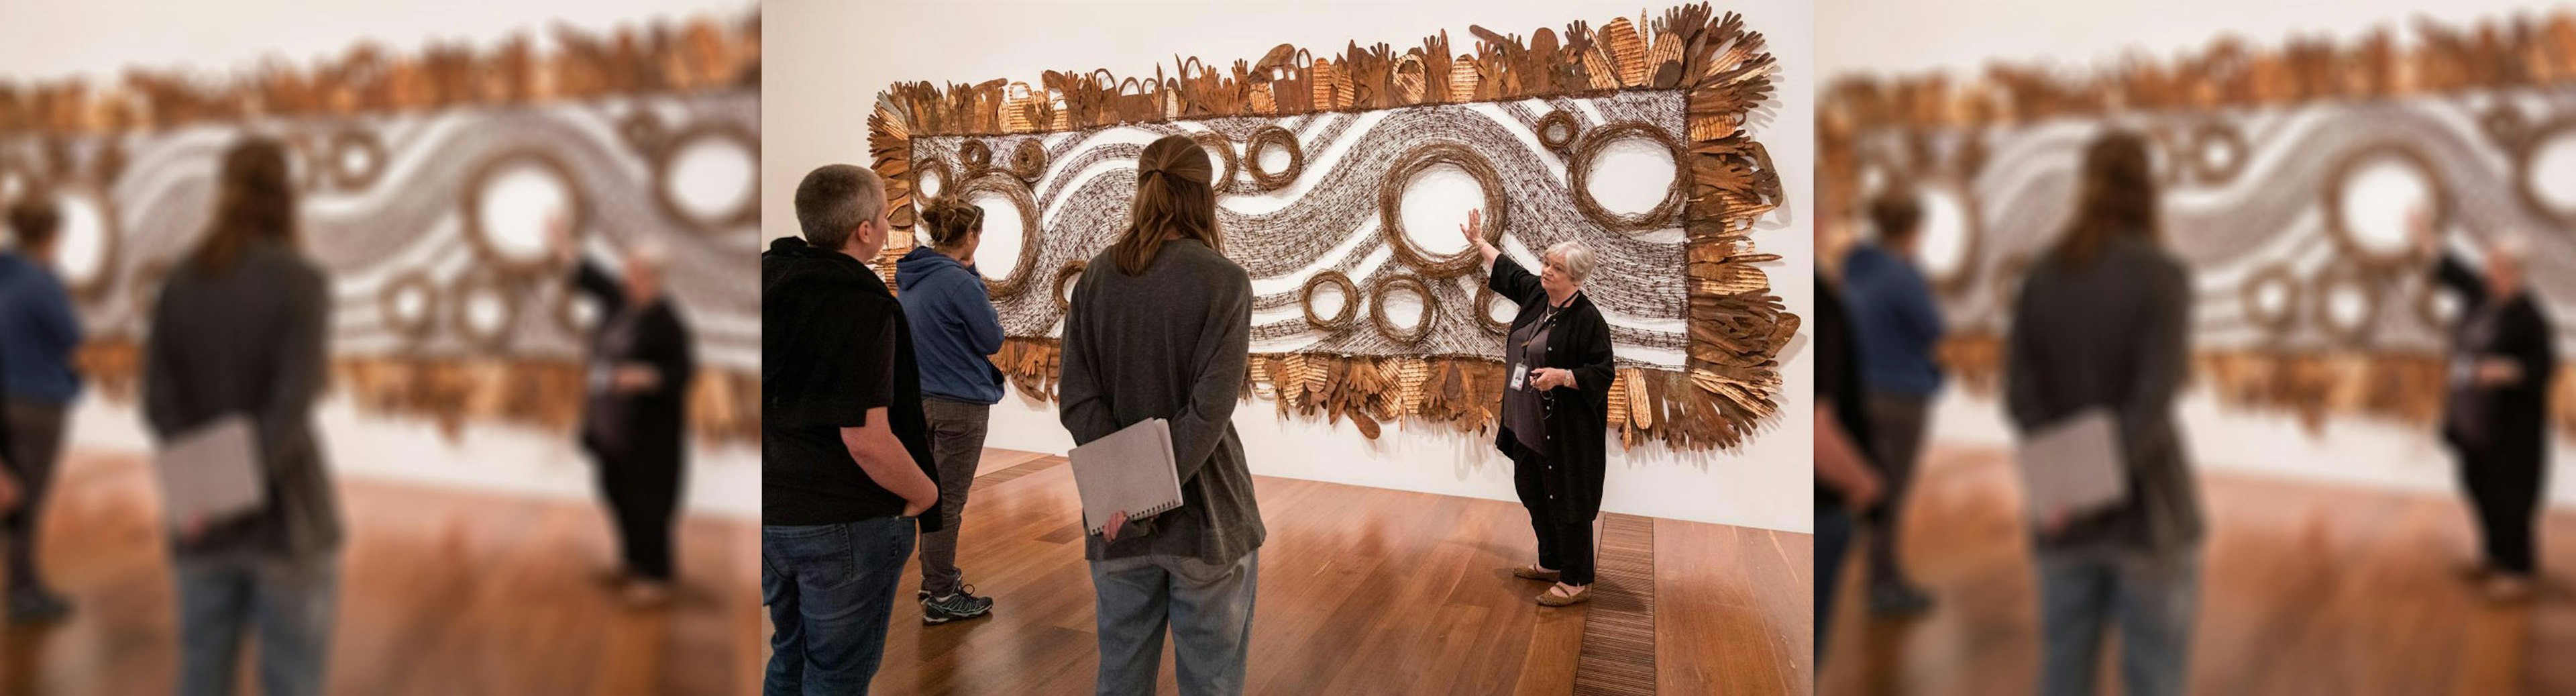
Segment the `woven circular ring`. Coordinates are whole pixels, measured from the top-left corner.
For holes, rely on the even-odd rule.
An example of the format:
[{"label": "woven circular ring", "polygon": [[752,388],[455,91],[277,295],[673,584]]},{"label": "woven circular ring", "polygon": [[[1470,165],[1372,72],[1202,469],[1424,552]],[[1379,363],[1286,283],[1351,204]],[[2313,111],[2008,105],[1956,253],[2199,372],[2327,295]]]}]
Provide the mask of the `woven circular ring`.
[{"label": "woven circular ring", "polygon": [[1556,110],[1542,117],[1537,124],[1536,134],[1544,147],[1561,155],[1570,154],[1574,144],[1581,133],[1579,123],[1571,113],[1563,110]]},{"label": "woven circular ring", "polygon": [[[341,191],[362,191],[374,185],[388,167],[387,151],[380,138],[374,131],[351,128],[334,133],[326,143],[326,166],[319,167],[328,172],[332,187]],[[352,164],[352,155],[363,155],[363,164]]]},{"label": "woven circular ring", "polygon": [[[383,285],[378,294],[379,323],[389,331],[401,337],[407,345],[416,346],[429,337],[439,318],[440,295],[436,285],[425,271],[414,269],[402,273]],[[421,297],[420,310],[416,316],[407,317],[398,309],[406,293],[418,293]]]},{"label": "woven circular ring", "polygon": [[[487,266],[472,268],[453,280],[443,303],[456,332],[473,348],[486,352],[501,352],[509,346],[520,309],[518,299],[512,289],[509,275]],[[486,292],[498,301],[502,314],[492,327],[477,327],[470,316],[475,297]]]},{"label": "woven circular ring", "polygon": [[[2197,181],[2205,185],[2225,184],[2241,173],[2250,159],[2251,152],[2246,138],[2233,124],[2220,121],[2211,121],[2194,128],[2187,137],[2189,157],[2184,158]],[[2213,161],[2213,151],[2224,150],[2227,154],[2224,161]]]},{"label": "woven circular ring", "polygon": [[1499,320],[1494,318],[1492,306],[1495,301],[1503,299],[1499,294],[1491,290],[1490,286],[1479,284],[1473,308],[1476,315],[1477,323],[1486,333],[1497,336],[1509,336],[1510,324],[1508,320]]},{"label": "woven circular ring", "polygon": [[[2360,346],[2367,341],[2379,312],[2381,298],[2371,282],[2370,270],[2347,258],[2334,262],[2322,269],[2310,282],[2308,297],[2316,326],[2341,344],[2348,346]],[[2332,310],[2338,289],[2356,290],[2362,303],[2358,317],[2348,323],[2337,318]]]},{"label": "woven circular ring", "polygon": [[990,171],[993,153],[989,144],[979,139],[968,139],[959,144],[958,157],[963,166],[965,179],[981,178]]},{"label": "woven circular ring", "polygon": [[[1358,312],[1357,307],[1362,297],[1356,284],[1340,271],[1325,270],[1309,278],[1301,288],[1300,301],[1306,322],[1314,328],[1331,332],[1345,331],[1355,322]],[[1343,296],[1341,310],[1329,318],[1320,316],[1315,307],[1317,288],[1326,284],[1338,286]]]},{"label": "woven circular ring", "polygon": [[2417,169],[2427,178],[2427,186],[2433,209],[2431,222],[2435,230],[2446,228],[2454,213],[2451,195],[2430,158],[2413,145],[2390,141],[2362,148],[2343,157],[2325,178],[2322,190],[2326,229],[2343,256],[2375,268],[2385,268],[2405,264],[2411,251],[2403,248],[2385,252],[2374,251],[2362,242],[2344,217],[2343,208],[2344,194],[2343,185],[2362,165],[2382,156],[2392,156]]},{"label": "woven circular ring", "polygon": [[[954,192],[959,182],[953,169],[942,159],[932,157],[913,160],[912,165],[912,180],[911,192],[917,203],[926,204],[945,194]],[[939,185],[940,191],[935,194],[926,192],[921,183],[926,180],[935,180]]]},{"label": "woven circular ring", "polygon": [[482,223],[482,196],[485,183],[517,164],[533,164],[551,174],[563,183],[568,206],[566,225],[576,233],[587,228],[592,213],[587,194],[569,166],[553,153],[531,148],[521,148],[488,158],[478,165],[462,191],[462,215],[465,234],[470,245],[484,263],[511,273],[533,273],[552,262],[541,254],[534,258],[515,259],[502,252]]},{"label": "woven circular ring", "polygon": [[723,121],[709,121],[695,124],[674,135],[652,156],[653,198],[665,218],[678,221],[703,233],[718,233],[758,224],[760,219],[758,195],[745,195],[733,210],[711,216],[696,214],[673,197],[671,182],[678,157],[694,142],[711,139],[729,141],[744,151],[755,163],[759,160],[760,142],[756,133],[739,123]]},{"label": "woven circular ring", "polygon": [[[2515,193],[2526,209],[2534,215],[2554,222],[2563,228],[2576,228],[2576,208],[2565,208],[2552,205],[2536,186],[2535,178],[2538,156],[2549,141],[2558,136],[2576,134],[2576,116],[2553,119],[2529,130],[2511,146]],[[2446,217],[2437,220],[2448,221]]]},{"label": "woven circular ring", "polygon": [[1021,139],[1013,149],[1010,162],[1011,174],[1026,183],[1034,185],[1043,175],[1049,163],[1048,155],[1043,145],[1035,138]]},{"label": "woven circular ring", "polygon": [[[1686,200],[1688,164],[1687,150],[1672,135],[1653,125],[1641,122],[1620,122],[1594,130],[1583,137],[1568,162],[1569,190],[1574,206],[1588,218],[1607,229],[1632,231],[1663,228],[1678,214]],[[1671,155],[1675,173],[1663,199],[1645,213],[1632,215],[1615,213],[1605,210],[1589,192],[1588,182],[1595,158],[1613,142],[1629,136],[1642,136],[1662,145]]]},{"label": "woven circular ring", "polygon": [[[1439,315],[1438,299],[1422,276],[1413,274],[1392,274],[1378,277],[1369,290],[1371,320],[1382,335],[1399,343],[1409,345],[1420,343],[1432,333]],[[1400,286],[1407,287],[1422,299],[1423,311],[1420,321],[1410,329],[1401,329],[1394,325],[1387,313],[1386,302],[1392,291]]]},{"label": "woven circular ring", "polygon": [[[1275,190],[1293,183],[1302,173],[1304,162],[1302,149],[1294,133],[1283,127],[1270,126],[1257,131],[1246,143],[1242,166],[1259,190]],[[1280,172],[1268,172],[1262,163],[1264,146],[1284,148],[1289,159],[1286,169]]]},{"label": "woven circular ring", "polygon": [[1468,146],[1452,142],[1436,142],[1420,146],[1405,154],[1388,172],[1379,190],[1380,229],[1385,241],[1399,260],[1430,277],[1446,277],[1466,272],[1481,265],[1481,258],[1473,248],[1448,255],[1436,255],[1416,247],[1404,231],[1401,207],[1404,189],[1414,175],[1440,165],[1454,166],[1466,172],[1477,181],[1484,194],[1484,235],[1489,243],[1499,243],[1509,224],[1509,207],[1499,173],[1488,159]]},{"label": "woven circular ring", "polygon": [[1037,204],[1028,187],[1015,179],[1005,175],[994,175],[973,179],[957,191],[960,201],[971,203],[974,194],[985,193],[999,195],[1014,205],[1020,217],[1022,231],[1019,254],[1007,275],[1001,280],[987,280],[988,294],[994,302],[1016,297],[1028,288],[1039,259],[1042,235]]},{"label": "woven circular ring", "polygon": [[2530,123],[2524,112],[2509,103],[2499,102],[2478,116],[2478,126],[2491,140],[2511,153],[2519,148],[2525,136],[2530,133]]},{"label": "woven circular ring", "polygon": [[1228,187],[1237,177],[1241,167],[1241,158],[1233,147],[1232,142],[1222,134],[1211,132],[1204,132],[1191,136],[1205,149],[1210,151],[1211,165],[1217,175],[1210,183],[1213,188],[1220,192],[1226,191]]},{"label": "woven circular ring", "polygon": [[[2302,306],[2303,287],[2289,266],[2276,264],[2258,271],[2240,286],[2241,311],[2246,322],[2260,329],[2269,337],[2277,339],[2285,335],[2294,323]],[[2268,310],[2262,306],[2262,297],[2269,288],[2279,288],[2285,298],[2277,310]]]},{"label": "woven circular ring", "polygon": [[2445,290],[2442,286],[2429,280],[2425,280],[2417,284],[2412,310],[2423,326],[2440,332],[2448,330],[2451,325],[2449,318],[2445,316],[2440,302]]},{"label": "woven circular ring", "polygon": [[1087,270],[1087,261],[1081,260],[1068,261],[1056,272],[1053,283],[1052,303],[1059,312],[1070,311],[1071,301],[1070,294],[1078,282],[1078,277]]},{"label": "woven circular ring", "polygon": [[636,151],[649,157],[657,156],[659,151],[666,142],[667,129],[652,109],[639,107],[633,109],[624,117],[620,119],[616,126],[620,136]]}]

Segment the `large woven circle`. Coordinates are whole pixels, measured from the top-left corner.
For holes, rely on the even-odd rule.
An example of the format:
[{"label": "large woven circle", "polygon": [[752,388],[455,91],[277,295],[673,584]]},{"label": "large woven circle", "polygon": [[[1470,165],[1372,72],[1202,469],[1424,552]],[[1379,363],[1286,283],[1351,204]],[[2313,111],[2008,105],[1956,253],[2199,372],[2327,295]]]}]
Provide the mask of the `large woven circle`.
[{"label": "large woven circle", "polygon": [[2453,212],[2452,199],[2431,159],[2415,146],[2392,141],[2380,143],[2354,151],[2342,158],[2323,181],[2323,196],[2326,228],[2342,255],[2370,266],[2383,268],[2408,264],[2411,250],[2403,248],[2385,251],[2375,250],[2363,242],[2343,214],[2344,184],[2362,166],[2382,157],[2394,157],[2415,168],[2426,177],[2427,194],[2432,205],[2432,223],[2435,230],[2446,228]]},{"label": "large woven circle", "polygon": [[969,180],[980,178],[990,171],[992,158],[992,151],[988,143],[978,139],[968,139],[959,144],[958,155],[964,170],[964,176]]},{"label": "large woven circle", "polygon": [[[449,320],[457,334],[471,347],[484,352],[501,352],[509,346],[520,309],[516,295],[512,290],[508,275],[488,267],[477,267],[466,272],[453,280],[443,299]],[[490,327],[477,326],[471,315],[478,296],[490,296],[496,301],[501,313]]]},{"label": "large woven circle", "polygon": [[1399,260],[1430,277],[1446,277],[1481,266],[1482,258],[1473,247],[1445,256],[1435,255],[1416,247],[1404,231],[1401,206],[1404,189],[1414,175],[1440,165],[1457,166],[1477,181],[1485,193],[1484,234],[1488,242],[1499,243],[1509,223],[1508,203],[1499,174],[1490,161],[1467,145],[1451,142],[1436,142],[1420,146],[1403,156],[1388,173],[1379,191],[1380,232]]},{"label": "large woven circle", "polygon": [[[1257,131],[1246,143],[1242,166],[1249,175],[1259,190],[1268,191],[1280,188],[1292,183],[1303,172],[1304,158],[1301,147],[1294,133],[1283,127],[1269,126]],[[1262,163],[1264,147],[1284,147],[1289,159],[1286,169],[1280,172],[1268,172]]]},{"label": "large woven circle", "polygon": [[[329,172],[332,188],[345,192],[362,191],[374,185],[389,166],[387,150],[378,134],[370,130],[351,128],[339,131],[331,136],[326,147],[323,170]],[[353,156],[363,159],[363,164],[353,164]]]},{"label": "large woven circle", "polygon": [[2540,154],[2551,140],[2563,136],[2576,137],[2576,115],[2554,119],[2528,131],[2527,135],[2516,140],[2511,148],[2514,169],[2515,193],[2524,206],[2531,214],[2553,221],[2563,228],[2576,229],[2576,207],[2562,207],[2552,204],[2537,188],[2534,173]]},{"label": "large woven circle", "polygon": [[[429,336],[440,316],[440,295],[436,285],[425,271],[415,269],[402,273],[380,287],[377,300],[380,323],[389,331],[401,337],[406,345],[416,346]],[[400,310],[405,294],[416,294],[421,297],[420,312],[408,317]]]},{"label": "large woven circle", "polygon": [[1055,274],[1052,289],[1052,303],[1059,312],[1069,311],[1071,304],[1070,292],[1078,281],[1079,276],[1087,270],[1087,260],[1073,260],[1060,267]]},{"label": "large woven circle", "polygon": [[1494,319],[1492,308],[1493,303],[1504,299],[1487,285],[1479,284],[1477,290],[1473,308],[1479,327],[1489,334],[1496,336],[1508,336],[1510,329],[1510,321]]},{"label": "large woven circle", "polygon": [[[943,160],[935,158],[915,160],[912,164],[912,182],[911,191],[916,203],[925,205],[940,196],[954,193],[959,182],[950,166]],[[937,194],[928,193],[921,183],[926,180],[937,181],[940,189]]]},{"label": "large woven circle", "polygon": [[758,224],[760,219],[759,198],[755,192],[742,197],[732,210],[712,215],[703,215],[691,210],[672,196],[670,183],[678,160],[694,143],[704,140],[728,141],[748,154],[756,169],[760,150],[760,141],[756,133],[744,125],[727,121],[707,121],[695,124],[670,137],[664,146],[657,149],[652,159],[652,188],[654,201],[666,219],[678,221],[703,233],[718,233]]},{"label": "large woven circle", "polygon": [[[1422,276],[1411,274],[1391,274],[1378,277],[1369,290],[1371,319],[1380,334],[1399,343],[1408,345],[1420,343],[1432,333],[1440,313],[1437,295],[1433,294]],[[1398,328],[1387,314],[1386,299],[1398,288],[1409,289],[1421,298],[1423,311],[1420,321],[1410,329]]]},{"label": "large woven circle", "polygon": [[957,191],[957,200],[971,203],[975,195],[988,193],[1001,196],[1017,208],[1022,224],[1020,251],[1008,274],[1000,281],[987,279],[988,294],[992,300],[998,301],[1016,297],[1029,287],[1043,242],[1038,209],[1034,196],[1024,184],[1007,175],[991,175],[971,180]]},{"label": "large woven circle", "polygon": [[485,264],[512,273],[535,273],[553,262],[541,255],[533,258],[513,258],[501,250],[500,245],[482,225],[483,191],[489,180],[518,165],[531,164],[546,171],[562,182],[569,209],[564,211],[568,228],[576,232],[587,229],[592,212],[587,194],[569,166],[554,154],[533,148],[521,148],[490,157],[477,166],[462,190],[462,220],[468,243]]},{"label": "large woven circle", "polygon": [[1044,174],[1049,158],[1043,145],[1035,138],[1020,140],[1013,150],[1010,165],[1011,173],[1025,183],[1034,184]]},{"label": "large woven circle", "polygon": [[1212,188],[1221,192],[1226,190],[1228,185],[1236,179],[1241,167],[1240,157],[1234,148],[1231,141],[1223,135],[1215,132],[1204,132],[1190,136],[1209,152],[1215,176],[1211,181]]},{"label": "large woven circle", "polygon": [[1580,133],[1580,124],[1571,113],[1563,110],[1556,110],[1542,117],[1538,122],[1536,132],[1543,146],[1561,155],[1569,154]]},{"label": "large woven circle", "polygon": [[[1610,230],[1634,230],[1657,229],[1667,226],[1680,211],[1686,199],[1687,150],[1672,135],[1653,125],[1641,122],[1620,122],[1596,129],[1583,136],[1567,164],[1570,196],[1577,210],[1596,223]],[[1621,214],[1605,210],[1592,196],[1588,184],[1595,158],[1613,142],[1631,136],[1641,136],[1659,143],[1670,153],[1675,172],[1664,197],[1656,206],[1641,214]]]},{"label": "large woven circle", "polygon": [[[1309,278],[1301,288],[1300,301],[1306,322],[1314,328],[1330,332],[1339,332],[1347,329],[1355,322],[1362,297],[1356,284],[1340,271],[1325,270]],[[1339,312],[1328,318],[1319,315],[1315,307],[1316,292],[1319,287],[1328,284],[1338,286],[1343,296],[1343,303]]]},{"label": "large woven circle", "polygon": [[[2303,288],[2292,269],[2285,265],[2276,264],[2258,271],[2240,286],[2241,312],[2247,322],[2264,332],[2268,337],[2277,339],[2285,335],[2294,323],[2301,309]],[[2269,309],[2263,306],[2262,297],[2273,289],[2279,291],[2283,298],[2278,309]]]},{"label": "large woven circle", "polygon": [[[2349,259],[2327,265],[2313,280],[2307,296],[2316,326],[2342,345],[2357,347],[2366,342],[2379,312],[2380,296],[2373,284],[2368,270]],[[2339,291],[2352,291],[2348,296],[2359,297],[2359,313],[2352,319],[2337,318],[2334,308]]]},{"label": "large woven circle", "polygon": [[[2246,166],[2251,156],[2250,146],[2242,133],[2232,124],[2221,121],[2212,121],[2200,125],[2191,131],[2187,139],[2188,158],[2184,158],[2195,177],[2201,184],[2224,184],[2235,178]],[[2218,150],[2228,152],[2223,160],[2212,160]]]}]

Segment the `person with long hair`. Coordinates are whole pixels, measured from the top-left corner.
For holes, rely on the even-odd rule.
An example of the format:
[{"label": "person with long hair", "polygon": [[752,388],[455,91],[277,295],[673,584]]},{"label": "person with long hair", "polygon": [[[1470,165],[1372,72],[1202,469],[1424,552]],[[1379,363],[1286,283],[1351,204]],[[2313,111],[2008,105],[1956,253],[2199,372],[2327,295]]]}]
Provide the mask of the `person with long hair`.
[{"label": "person with long hair", "polygon": [[1579,242],[1560,242],[1541,254],[1542,272],[1532,275],[1484,238],[1480,211],[1471,209],[1461,233],[1481,256],[1492,292],[1519,305],[1503,349],[1509,370],[1495,446],[1513,461],[1516,493],[1530,516],[1536,540],[1537,563],[1510,570],[1517,577],[1552,584],[1534,600],[1542,606],[1567,606],[1588,601],[1595,576],[1594,522],[1599,512],[1606,469],[1607,400],[1616,372],[1608,324],[1582,287],[1597,265],[1595,253]]},{"label": "person with long hair", "polygon": [[991,407],[1003,397],[1003,375],[987,356],[1000,352],[1004,336],[998,315],[974,262],[982,238],[983,210],[956,197],[944,197],[928,205],[919,216],[933,243],[916,247],[898,262],[896,279],[920,365],[924,413],[930,429],[932,451],[940,479],[944,530],[922,534],[918,546],[922,582],[918,595],[924,623],[934,625],[987,615],[994,600],[975,596],[955,562],[963,511],[982,453]]},{"label": "person with long hair", "polygon": [[2172,412],[2187,370],[2192,290],[2188,269],[2158,241],[2158,195],[2145,140],[2133,133],[2114,131],[2093,141],[2082,160],[2076,209],[2060,239],[2031,268],[2019,291],[2007,340],[2005,402],[2010,421],[2023,437],[2090,409],[2104,409],[2114,418],[2128,485],[2126,499],[2101,511],[2038,510],[2033,546],[2040,592],[2043,656],[2039,693],[2048,696],[2094,693],[2104,635],[2117,623],[2123,692],[2132,696],[2162,696],[2183,693],[2205,527],[2201,498]]},{"label": "person with long hair", "polygon": [[300,248],[295,194],[284,145],[270,137],[250,137],[232,146],[221,159],[212,218],[201,240],[172,271],[154,303],[143,358],[144,415],[150,432],[163,443],[230,415],[251,421],[266,498],[260,509],[235,518],[177,520],[170,546],[177,587],[181,663],[178,690],[184,694],[230,694],[236,682],[242,633],[257,629],[261,693],[278,696],[322,693],[336,600],[343,526],[332,478],[311,414],[325,380],[331,300],[327,276]]},{"label": "person with long hair", "polygon": [[57,621],[69,615],[71,605],[44,584],[38,565],[39,522],[60,460],[71,408],[81,386],[72,358],[84,335],[57,265],[62,215],[50,195],[38,190],[26,195],[7,214],[15,249],[0,256],[0,353],[5,353],[5,411],[0,411],[0,426],[14,437],[0,458],[25,483],[26,501],[0,520],[0,543],[7,546],[6,616],[12,624]]},{"label": "person with long hair", "polygon": [[1223,255],[1210,156],[1194,139],[1175,134],[1149,144],[1138,158],[1130,222],[1113,245],[1092,259],[1074,289],[1063,329],[1059,416],[1077,444],[1088,443],[1148,419],[1167,419],[1184,504],[1144,520],[1115,512],[1085,546],[1095,587],[1099,653],[1098,694],[1153,694],[1166,625],[1174,637],[1179,690],[1187,695],[1243,693],[1260,547],[1266,537],[1243,448],[1231,421],[1248,368],[1252,292],[1248,271]]},{"label": "person with long hair", "polygon": [[2441,435],[2458,460],[2460,479],[2469,497],[2482,544],[2481,558],[2469,571],[2492,602],[2517,602],[2529,598],[2538,567],[2534,531],[2549,458],[2550,389],[2556,373],[2556,333],[2544,303],[2524,285],[2529,241],[2515,234],[2497,235],[2485,245],[2482,273],[2443,249],[2440,234],[2418,210],[2412,224],[2417,260],[2430,266],[2435,282],[2460,298],[2461,311],[2449,337],[2452,357]]},{"label": "person with long hair", "polygon": [[624,601],[636,608],[654,608],[668,603],[674,578],[672,531],[686,471],[687,394],[696,369],[689,326],[664,290],[669,258],[668,249],[656,240],[644,240],[625,250],[620,279],[582,256],[560,214],[549,225],[549,244],[558,270],[599,309],[589,348],[590,361],[579,441],[597,463],[596,479],[608,507],[620,546],[620,564],[609,577],[621,586]]}]

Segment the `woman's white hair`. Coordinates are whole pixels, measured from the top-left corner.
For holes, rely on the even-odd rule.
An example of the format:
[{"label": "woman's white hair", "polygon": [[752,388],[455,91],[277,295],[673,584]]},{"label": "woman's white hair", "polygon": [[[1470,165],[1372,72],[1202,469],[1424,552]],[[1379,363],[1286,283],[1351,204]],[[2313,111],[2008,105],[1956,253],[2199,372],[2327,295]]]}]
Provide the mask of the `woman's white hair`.
[{"label": "woman's white hair", "polygon": [[657,273],[665,272],[671,260],[671,252],[669,246],[660,239],[648,238],[640,241],[628,249],[627,254],[629,261]]},{"label": "woman's white hair", "polygon": [[1552,262],[1576,284],[1584,283],[1597,266],[1597,257],[1591,248],[1581,242],[1573,241],[1565,241],[1549,246],[1542,258],[1543,262]]}]

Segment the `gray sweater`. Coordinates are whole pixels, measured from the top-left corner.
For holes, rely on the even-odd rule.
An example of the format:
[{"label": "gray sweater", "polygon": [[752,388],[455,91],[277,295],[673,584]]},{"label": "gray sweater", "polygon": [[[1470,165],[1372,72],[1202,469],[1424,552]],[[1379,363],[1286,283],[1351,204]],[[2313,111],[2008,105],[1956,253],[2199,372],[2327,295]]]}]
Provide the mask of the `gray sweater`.
[{"label": "gray sweater", "polygon": [[1140,523],[1131,521],[1113,544],[1094,534],[1087,538],[1086,559],[1101,560],[1150,555],[1185,556],[1216,564],[1229,563],[1258,548],[1266,538],[1243,448],[1229,420],[1240,398],[1248,370],[1251,288],[1247,271],[1199,241],[1166,242],[1143,275],[1126,276],[1107,252],[1093,258],[1073,291],[1063,333],[1060,419],[1079,445],[1151,418],[1168,418],[1184,505]]}]

